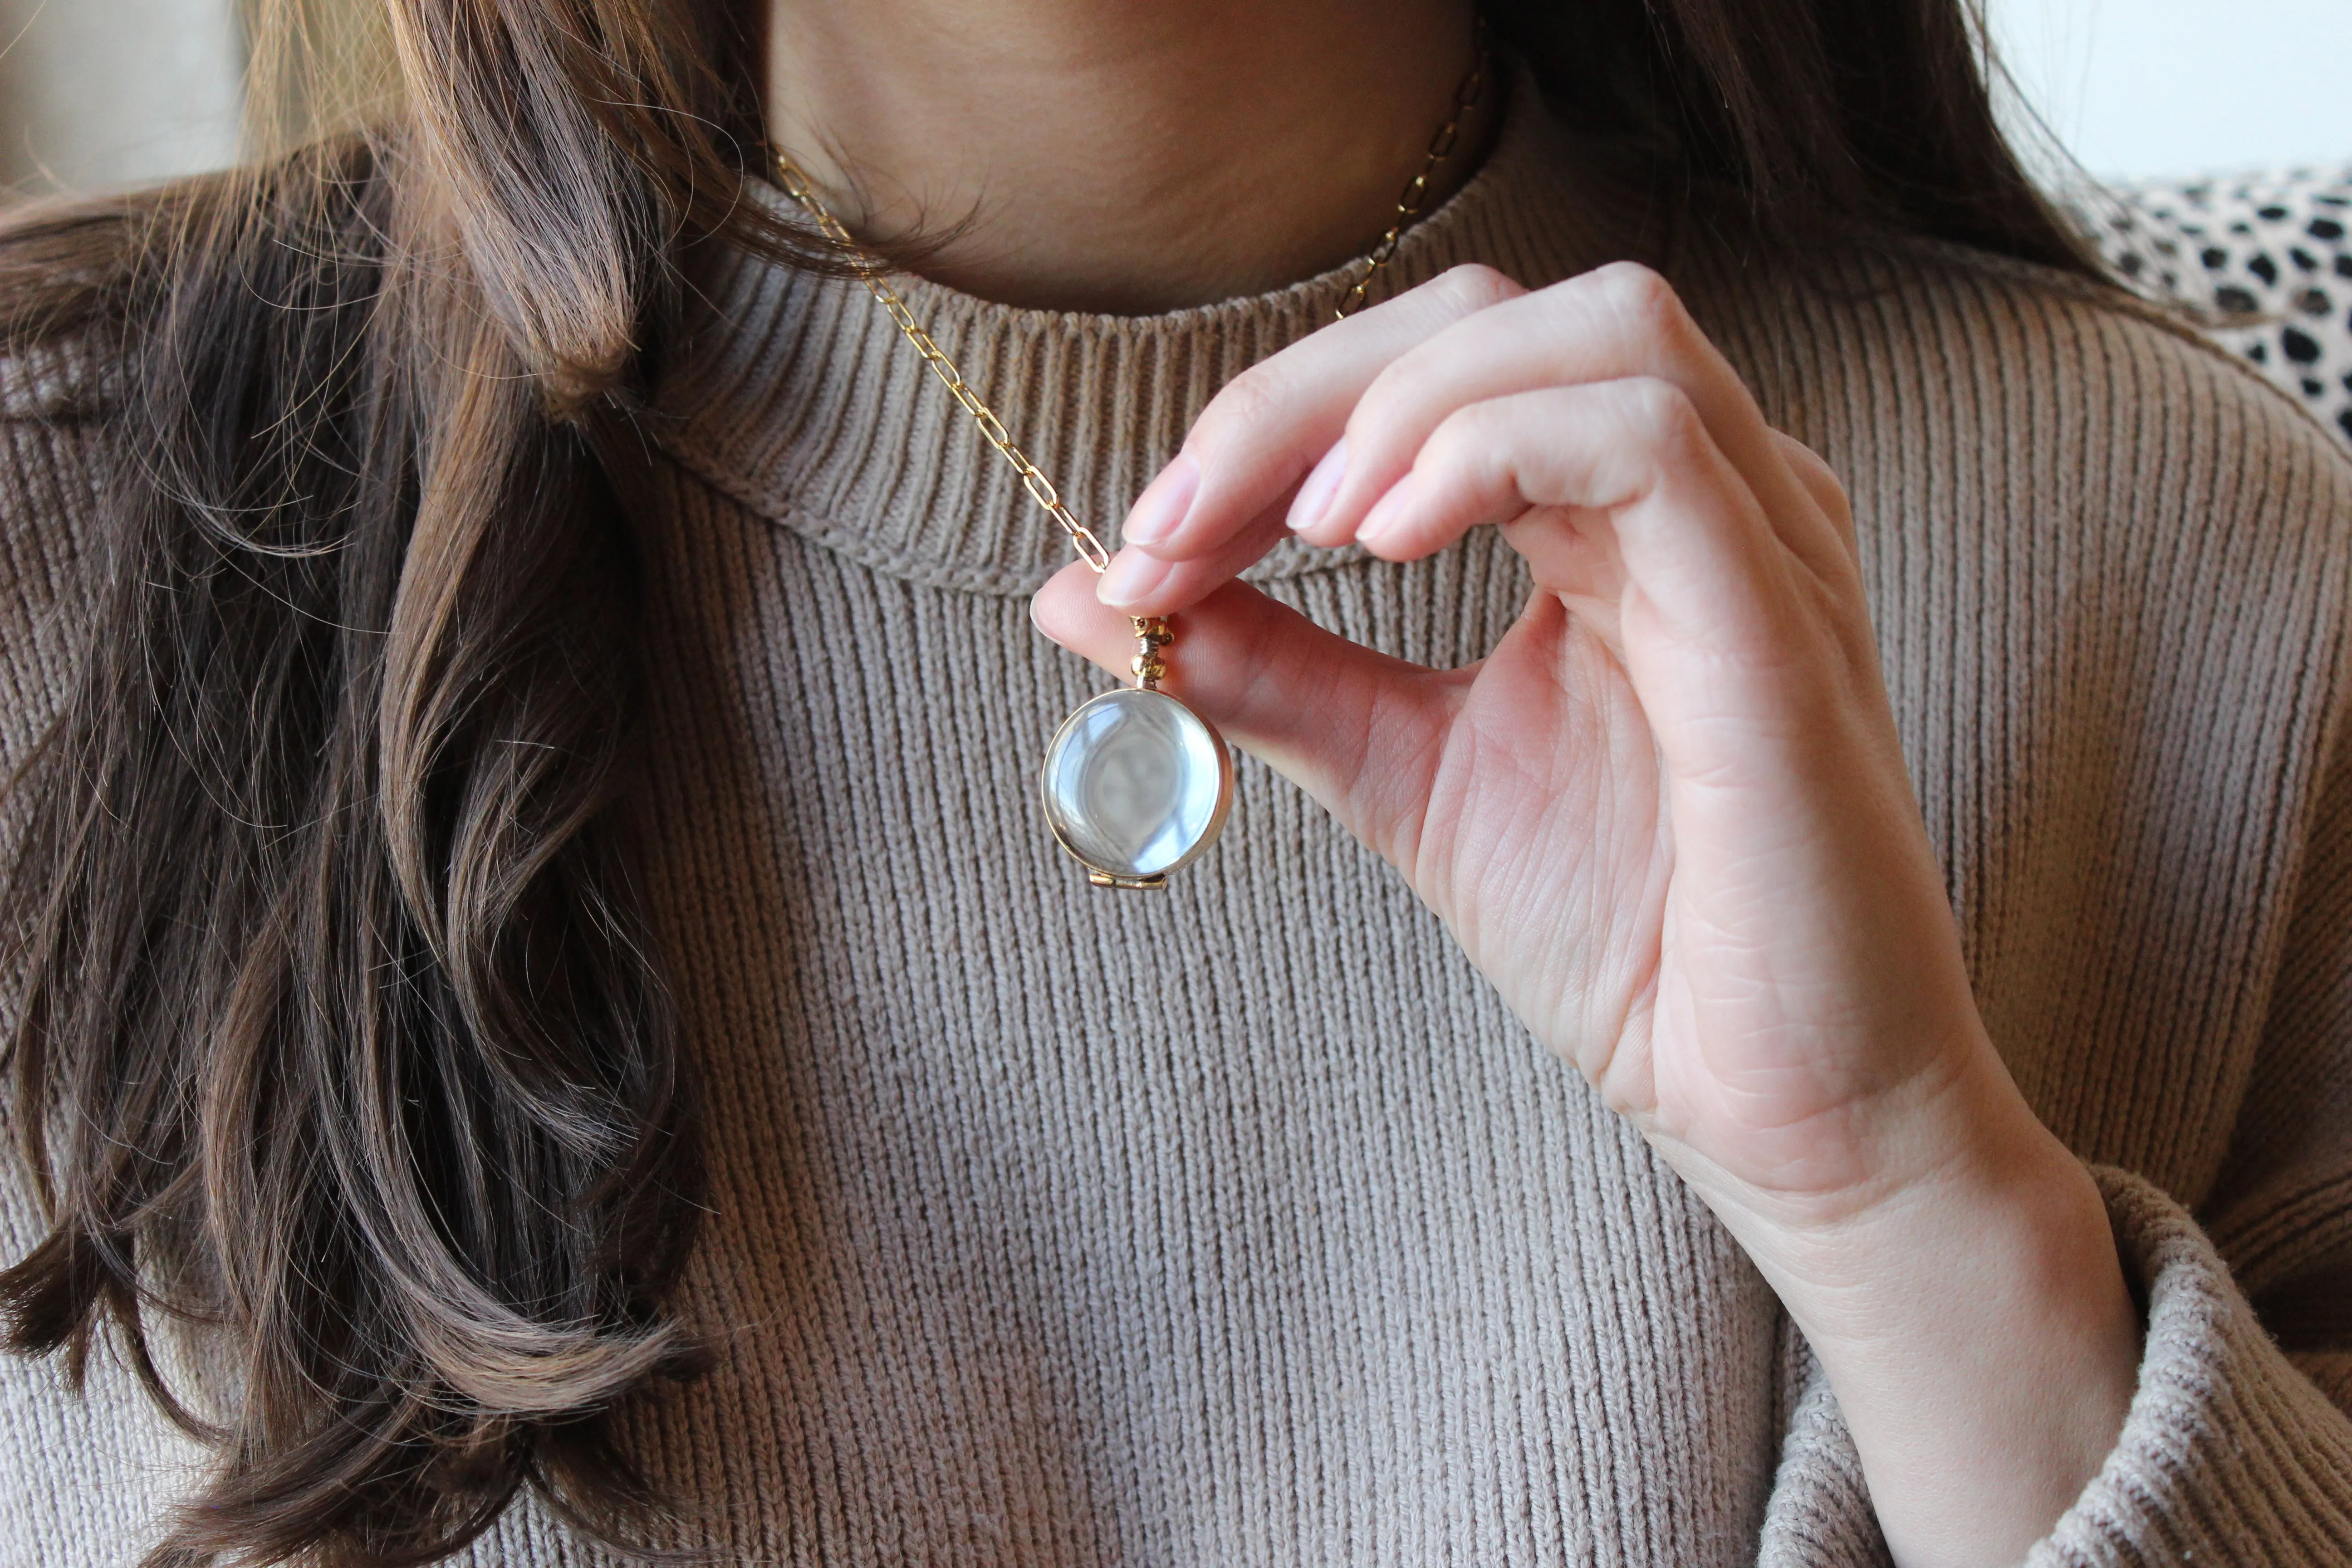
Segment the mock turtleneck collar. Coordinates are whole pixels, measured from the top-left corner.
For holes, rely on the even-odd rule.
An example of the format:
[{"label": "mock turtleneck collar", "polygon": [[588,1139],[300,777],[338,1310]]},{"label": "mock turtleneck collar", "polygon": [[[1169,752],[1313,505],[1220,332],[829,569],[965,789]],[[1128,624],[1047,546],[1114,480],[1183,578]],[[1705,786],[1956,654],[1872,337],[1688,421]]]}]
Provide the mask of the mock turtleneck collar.
[{"label": "mock turtleneck collar", "polygon": [[[760,514],[891,575],[972,592],[1026,594],[1071,558],[1068,545],[860,286],[736,255],[719,262],[683,353],[657,393],[662,444],[684,465]],[[988,302],[915,277],[893,279],[912,310],[1075,510],[1109,544],[1132,499],[1170,458],[1207,399],[1234,374],[1321,326],[1354,272],[1350,266],[1268,293],[1156,315],[1129,317],[1023,309]],[[1464,262],[1483,261],[1532,285],[1568,277],[1612,255],[1572,181],[1570,142],[1524,72],[1517,74],[1496,144],[1475,176],[1403,237],[1379,297],[1412,287]],[[1250,576],[1286,575],[1342,558],[1286,540]],[[761,200],[785,199],[763,184]]]}]

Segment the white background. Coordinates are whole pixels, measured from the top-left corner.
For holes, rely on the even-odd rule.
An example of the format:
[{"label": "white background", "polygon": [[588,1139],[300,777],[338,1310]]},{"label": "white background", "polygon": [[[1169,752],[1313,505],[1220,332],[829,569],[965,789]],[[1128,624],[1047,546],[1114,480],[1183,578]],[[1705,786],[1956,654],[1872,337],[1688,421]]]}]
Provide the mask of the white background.
[{"label": "white background", "polygon": [[[2153,175],[2287,164],[2352,163],[2352,0],[1986,0],[1994,37],[2031,104],[2093,174]],[[232,0],[0,0],[0,183],[17,189],[97,188],[219,163],[234,156],[237,51]]]},{"label": "white background", "polygon": [[2088,172],[2098,176],[2150,176],[2251,168],[2352,163],[2352,0],[1985,0],[1994,41],[2029,102]]},{"label": "white background", "polygon": [[0,0],[0,184],[19,191],[81,190],[150,181],[231,162],[236,151],[240,51],[232,0]]}]

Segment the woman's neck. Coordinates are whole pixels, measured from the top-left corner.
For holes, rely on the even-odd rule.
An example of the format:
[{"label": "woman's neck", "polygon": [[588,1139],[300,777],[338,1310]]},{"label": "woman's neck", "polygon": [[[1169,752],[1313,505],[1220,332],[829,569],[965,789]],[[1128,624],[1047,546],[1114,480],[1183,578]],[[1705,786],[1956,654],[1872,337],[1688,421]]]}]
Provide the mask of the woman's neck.
[{"label": "woman's neck", "polygon": [[[1269,289],[1346,262],[1388,226],[1398,189],[1417,169],[1474,57],[1472,0],[772,0],[767,109],[770,134],[794,155],[853,230],[882,241],[918,234],[937,241],[921,268],[936,279],[991,300],[1034,307],[1144,313]],[[1432,205],[1469,174],[1487,140],[1500,92],[1489,89],[1428,199]]]}]

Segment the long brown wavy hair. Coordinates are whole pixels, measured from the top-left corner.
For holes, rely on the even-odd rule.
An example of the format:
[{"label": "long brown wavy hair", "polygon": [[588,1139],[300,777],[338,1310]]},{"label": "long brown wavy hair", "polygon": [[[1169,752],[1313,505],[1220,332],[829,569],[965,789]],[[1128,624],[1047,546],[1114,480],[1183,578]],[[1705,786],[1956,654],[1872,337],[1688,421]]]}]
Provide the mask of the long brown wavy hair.
[{"label": "long brown wavy hair", "polygon": [[[89,388],[56,418],[97,423],[110,460],[98,538],[99,604],[64,710],[9,795],[13,847],[0,923],[10,994],[7,1113],[47,1216],[46,1235],[0,1276],[7,1344],[81,1365],[107,1330],[156,1400],[214,1456],[152,1562],[418,1563],[462,1547],[527,1487],[606,1540],[638,1539],[656,1507],[614,1436],[624,1405],[692,1363],[670,1296],[705,1203],[690,1079],[632,868],[628,805],[639,681],[633,533],[650,460],[634,422],[700,247],[741,245],[793,265],[839,266],[740,196],[761,160],[757,16],[743,0],[383,0],[400,91],[359,127],[231,174],[17,219],[0,244],[6,374]],[[1997,128],[1964,0],[1493,0],[1489,21],[1578,120],[1647,148],[1664,172],[1773,243],[1820,232],[1936,237],[2095,278],[2085,250],[2035,192]],[[189,1319],[227,1351],[225,1387],[194,1390],[161,1370],[151,1331],[162,1317]],[[301,0],[264,7],[260,54],[303,68]]]}]

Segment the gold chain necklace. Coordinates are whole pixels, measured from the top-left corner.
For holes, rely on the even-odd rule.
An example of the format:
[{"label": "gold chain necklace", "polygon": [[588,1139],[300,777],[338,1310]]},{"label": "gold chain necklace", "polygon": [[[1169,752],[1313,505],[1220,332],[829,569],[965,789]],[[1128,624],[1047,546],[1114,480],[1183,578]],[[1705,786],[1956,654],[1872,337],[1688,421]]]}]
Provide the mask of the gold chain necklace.
[{"label": "gold chain necklace", "polygon": [[[1215,840],[1230,806],[1234,781],[1230,753],[1213,726],[1158,685],[1168,670],[1162,654],[1174,641],[1167,616],[1131,617],[1139,647],[1130,667],[1137,685],[1099,694],[1072,713],[1055,733],[1040,774],[1047,823],[1061,846],[1086,867],[1090,883],[1108,888],[1163,889],[1169,874],[1203,853]],[[1066,504],[1056,487],[1012,438],[1002,420],[969,384],[871,258],[819,198],[811,182],[782,150],[770,149],[782,188],[835,245],[862,261],[858,275],[864,286],[959,405],[972,416],[983,439],[1012,466],[1032,500],[1065,531],[1078,556],[1097,574],[1108,566],[1111,553]],[[1464,121],[1484,95],[1489,55],[1482,26],[1472,68],[1457,86],[1445,121],[1429,142],[1423,163],[1397,197],[1392,224],[1358,264],[1361,268],[1333,310],[1335,321],[1363,305],[1371,284],[1394,256],[1404,230],[1419,216],[1434,176],[1454,153]]]}]

